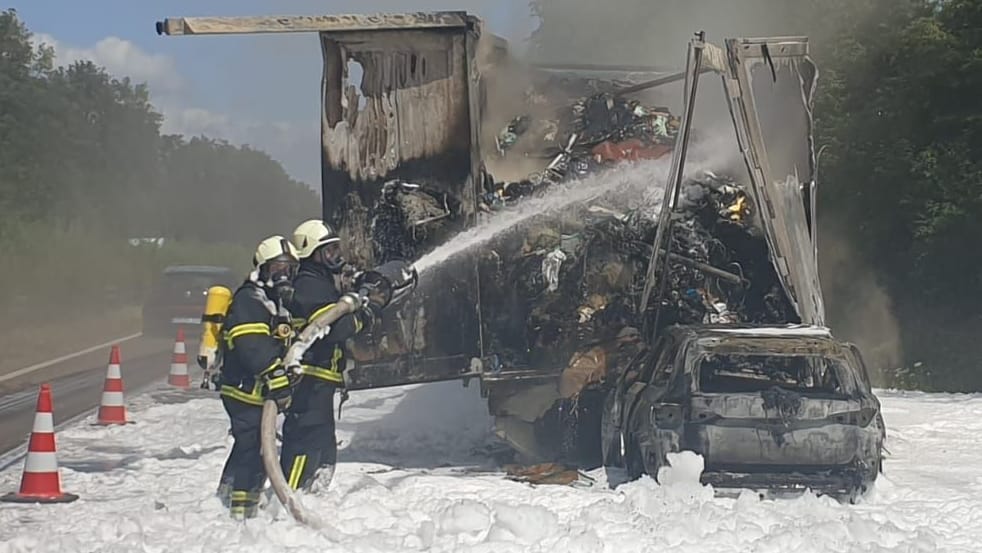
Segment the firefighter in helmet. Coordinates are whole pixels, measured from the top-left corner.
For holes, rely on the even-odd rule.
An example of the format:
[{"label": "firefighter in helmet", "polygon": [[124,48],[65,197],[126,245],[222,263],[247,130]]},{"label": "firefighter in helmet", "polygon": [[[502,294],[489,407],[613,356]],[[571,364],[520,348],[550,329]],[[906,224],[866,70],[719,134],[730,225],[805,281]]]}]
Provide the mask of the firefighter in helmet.
[{"label": "firefighter in helmet", "polygon": [[[289,485],[294,489],[310,489],[315,479],[330,484],[337,457],[334,410],[334,394],[339,387],[343,387],[344,341],[373,324],[376,316],[371,309],[363,309],[344,316],[333,324],[329,333],[313,344],[303,357],[301,367],[303,378],[294,391],[292,402],[283,425],[283,441],[281,453],[281,466]],[[339,281],[346,264],[342,256],[341,239],[329,225],[320,220],[314,219],[301,223],[291,238],[301,260],[298,274],[294,281],[293,314],[305,324],[311,323],[330,312],[341,297]]]},{"label": "firefighter in helmet", "polygon": [[234,443],[223,470],[219,494],[228,505],[234,518],[248,518],[255,515],[266,476],[261,457],[260,432],[262,405],[265,398],[275,399],[282,410],[287,408],[293,388],[299,377],[287,372],[281,361],[292,334],[290,306],[294,292],[292,282],[299,268],[299,259],[294,245],[282,236],[272,236],[259,243],[253,259],[254,270],[235,292],[223,322],[221,352],[223,360],[220,393],[226,411],[230,419]]}]

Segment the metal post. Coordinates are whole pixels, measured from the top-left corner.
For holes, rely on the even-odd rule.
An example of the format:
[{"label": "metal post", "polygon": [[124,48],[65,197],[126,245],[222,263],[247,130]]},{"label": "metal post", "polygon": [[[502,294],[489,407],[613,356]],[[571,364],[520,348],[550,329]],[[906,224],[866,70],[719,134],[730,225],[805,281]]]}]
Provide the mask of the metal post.
[{"label": "metal post", "polygon": [[[676,144],[676,150],[664,197],[662,210],[649,264],[640,306],[641,315],[646,312],[650,301],[651,290],[655,279],[655,271],[662,248],[662,242],[667,242],[664,251],[670,253],[671,241],[672,214],[678,201],[683,177],[689,137],[694,111],[699,75],[701,71],[703,49],[705,42],[705,31],[700,31],[690,43],[688,51],[686,72],[687,88],[682,123]],[[668,279],[666,274],[669,260],[667,254],[663,259],[664,270],[658,275],[659,284],[658,295],[659,301],[665,296]],[[657,330],[661,312],[660,306],[655,313],[655,319],[651,327],[645,329],[645,335],[649,337]]]}]

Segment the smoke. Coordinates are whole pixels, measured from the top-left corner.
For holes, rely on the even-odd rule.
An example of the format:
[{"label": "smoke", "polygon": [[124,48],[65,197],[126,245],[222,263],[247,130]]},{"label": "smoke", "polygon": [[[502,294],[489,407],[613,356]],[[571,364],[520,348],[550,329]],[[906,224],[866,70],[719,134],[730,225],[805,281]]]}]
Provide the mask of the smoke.
[{"label": "smoke", "polygon": [[[807,35],[813,51],[821,49],[832,29],[809,15],[810,3],[781,0],[659,0],[619,0],[616,4],[586,0],[533,0],[541,19],[532,37],[529,56],[533,62],[561,63],[566,62],[655,66],[666,72],[684,69],[686,45],[697,31],[706,31],[708,41],[721,46],[725,38]],[[827,221],[820,208],[820,269],[830,324],[838,337],[858,343],[875,378],[881,382],[885,371],[897,366],[902,360],[900,330],[891,299],[868,265],[855,253],[847,238]],[[701,78],[694,123],[694,140],[716,141],[720,150],[736,152],[733,131],[719,79],[708,75]],[[803,128],[798,120],[791,119],[791,104],[782,100],[780,94],[775,94],[759,107],[763,123],[772,134],[766,142],[773,166],[793,164]],[[681,108],[682,83],[651,91],[643,100],[663,103],[677,111]],[[852,8],[851,23],[870,15],[860,2]]]},{"label": "smoke", "polygon": [[839,337],[856,343],[861,350],[874,382],[878,385],[884,385],[889,371],[901,365],[903,359],[900,324],[895,314],[892,301],[886,290],[878,281],[870,266],[857,255],[852,245],[834,225],[826,224],[821,229],[819,241],[820,273],[828,311],[829,324]]},{"label": "smoke", "polygon": [[807,24],[798,12],[796,3],[782,0],[661,0],[654,2],[647,0],[620,0],[611,3],[592,0],[533,0],[541,19],[533,37],[532,55],[537,61],[550,62],[613,63],[636,64],[677,67],[684,54],[687,41],[698,31],[706,31],[708,40],[719,44],[727,37],[777,35],[793,35],[807,30]]}]

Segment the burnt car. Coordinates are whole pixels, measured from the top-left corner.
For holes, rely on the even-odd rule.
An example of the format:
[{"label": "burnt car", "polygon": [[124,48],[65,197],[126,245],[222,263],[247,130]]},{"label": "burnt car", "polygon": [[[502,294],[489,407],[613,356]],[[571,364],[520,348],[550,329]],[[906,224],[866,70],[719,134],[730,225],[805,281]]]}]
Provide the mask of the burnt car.
[{"label": "burnt car", "polygon": [[155,281],[142,309],[144,335],[153,336],[174,336],[179,326],[192,327],[200,324],[208,288],[218,285],[235,289],[240,279],[230,268],[218,266],[181,265],[166,267]]},{"label": "burnt car", "polygon": [[666,466],[668,453],[689,450],[704,456],[705,468],[700,480],[717,488],[744,488],[768,494],[809,490],[851,501],[869,489],[880,473],[885,432],[878,399],[872,394],[866,369],[855,346],[836,340],[826,328],[803,326],[760,327],[730,326],[675,326],[668,329],[650,348],[643,349],[628,365],[608,395],[604,406],[601,439],[605,465],[625,468],[632,479],[647,473],[657,479],[660,467]]}]

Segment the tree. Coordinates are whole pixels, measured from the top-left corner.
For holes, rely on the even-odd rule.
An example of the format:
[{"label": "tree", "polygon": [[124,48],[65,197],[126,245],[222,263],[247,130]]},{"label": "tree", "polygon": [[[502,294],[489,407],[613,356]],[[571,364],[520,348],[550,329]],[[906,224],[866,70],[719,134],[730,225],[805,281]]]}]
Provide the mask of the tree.
[{"label": "tree", "polygon": [[256,150],[204,137],[160,136],[162,115],[151,105],[148,87],[123,76],[114,76],[89,61],[77,61],[65,67],[53,68],[51,48],[32,45],[32,35],[12,10],[0,12],[0,255],[21,270],[0,272],[0,311],[16,298],[26,306],[39,299],[59,302],[59,307],[103,299],[101,288],[124,288],[127,295],[146,282],[144,276],[174,257],[135,254],[125,240],[130,237],[161,236],[179,244],[172,249],[185,261],[200,263],[218,262],[231,256],[215,256],[214,251],[250,251],[264,235],[285,233],[303,219],[318,215],[319,200],[311,188],[290,178],[279,162]]}]

